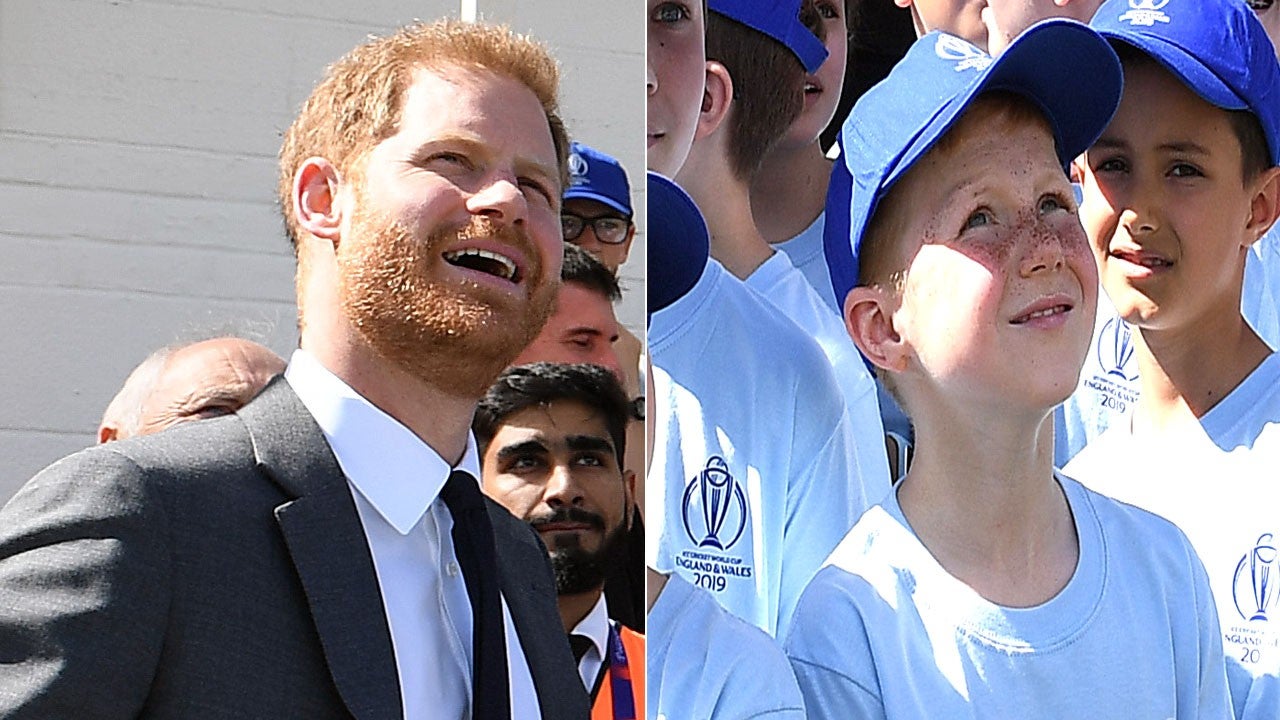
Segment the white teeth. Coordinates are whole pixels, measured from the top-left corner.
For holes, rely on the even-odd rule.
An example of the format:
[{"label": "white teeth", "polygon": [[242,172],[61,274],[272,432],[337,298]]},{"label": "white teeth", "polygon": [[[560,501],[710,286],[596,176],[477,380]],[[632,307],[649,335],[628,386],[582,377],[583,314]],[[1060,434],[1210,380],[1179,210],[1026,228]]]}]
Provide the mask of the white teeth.
[{"label": "white teeth", "polygon": [[513,282],[517,269],[515,262],[502,255],[482,249],[467,248],[461,250],[445,253],[444,257],[452,263],[464,257],[471,256],[490,260],[499,264],[503,269],[502,278]]},{"label": "white teeth", "polygon": [[1029,313],[1012,322],[1016,324],[1023,324],[1034,319],[1050,316],[1066,312],[1067,308],[1065,305],[1055,305],[1055,306],[1041,310]]}]

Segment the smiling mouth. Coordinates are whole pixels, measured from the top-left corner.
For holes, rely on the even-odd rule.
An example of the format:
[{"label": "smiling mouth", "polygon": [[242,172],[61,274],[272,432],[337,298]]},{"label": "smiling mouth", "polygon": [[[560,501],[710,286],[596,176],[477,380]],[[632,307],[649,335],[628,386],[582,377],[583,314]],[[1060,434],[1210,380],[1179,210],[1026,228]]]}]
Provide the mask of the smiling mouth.
[{"label": "smiling mouth", "polygon": [[513,283],[518,282],[519,276],[518,267],[514,261],[507,257],[490,251],[473,248],[466,248],[460,250],[447,252],[443,254],[444,259],[452,265],[463,268],[488,274]]},{"label": "smiling mouth", "polygon": [[1011,324],[1020,325],[1038,319],[1066,313],[1072,309],[1072,305],[1064,303],[1033,311],[1017,317],[1010,321]]},{"label": "smiling mouth", "polygon": [[1136,265],[1151,269],[1171,267],[1173,262],[1165,258],[1150,254],[1144,253],[1133,253],[1121,251],[1113,251],[1109,254],[1114,258]]},{"label": "smiling mouth", "polygon": [[808,95],[811,94],[817,94],[822,92],[821,87],[811,82],[805,82],[803,89],[804,94]]}]

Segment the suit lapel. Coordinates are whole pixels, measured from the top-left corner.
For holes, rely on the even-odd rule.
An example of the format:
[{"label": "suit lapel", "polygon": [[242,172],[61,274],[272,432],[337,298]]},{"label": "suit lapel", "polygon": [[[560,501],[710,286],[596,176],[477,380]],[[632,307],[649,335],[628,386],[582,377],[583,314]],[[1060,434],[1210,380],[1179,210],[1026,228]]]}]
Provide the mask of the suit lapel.
[{"label": "suit lapel", "polygon": [[402,716],[401,695],[392,644],[376,573],[359,516],[346,481],[320,429],[282,376],[275,379],[255,400],[239,412],[251,435],[258,467],[295,499],[276,507],[275,514],[302,585],[335,686],[351,714],[359,720],[399,720]]},{"label": "suit lapel", "polygon": [[589,703],[555,604],[556,594],[546,550],[527,523],[513,517],[507,510],[486,498],[486,504],[494,531],[502,589],[535,685],[543,720],[578,719],[589,717]]}]

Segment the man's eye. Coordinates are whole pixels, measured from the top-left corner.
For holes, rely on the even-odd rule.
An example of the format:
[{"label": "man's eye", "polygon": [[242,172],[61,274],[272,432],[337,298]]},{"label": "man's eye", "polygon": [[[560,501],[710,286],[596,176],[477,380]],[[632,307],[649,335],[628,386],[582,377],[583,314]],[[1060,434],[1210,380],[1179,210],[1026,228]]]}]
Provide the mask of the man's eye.
[{"label": "man's eye", "polygon": [[541,466],[541,459],[533,456],[514,457],[508,468],[513,471],[526,470],[530,470],[535,469]]},{"label": "man's eye", "polygon": [[601,457],[594,455],[583,455],[575,460],[576,464],[592,467],[603,467],[605,464]]},{"label": "man's eye", "polygon": [[1170,170],[1170,175],[1177,178],[1198,177],[1204,175],[1196,166],[1186,163],[1176,163]]},{"label": "man's eye", "polygon": [[188,414],[188,416],[201,419],[205,419],[229,415],[233,413],[235,409],[225,406],[211,405],[198,408]]}]

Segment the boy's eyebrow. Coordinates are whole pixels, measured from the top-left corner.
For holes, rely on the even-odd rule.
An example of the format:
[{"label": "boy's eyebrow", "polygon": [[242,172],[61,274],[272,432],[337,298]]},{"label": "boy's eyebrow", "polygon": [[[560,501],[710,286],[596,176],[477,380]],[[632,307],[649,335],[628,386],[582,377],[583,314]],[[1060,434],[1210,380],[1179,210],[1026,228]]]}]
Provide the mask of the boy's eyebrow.
[{"label": "boy's eyebrow", "polygon": [[[1156,150],[1181,154],[1211,155],[1210,149],[1191,140],[1161,143]],[[1110,150],[1123,150],[1129,148],[1129,143],[1118,139],[1103,136],[1095,142],[1090,151],[1097,149]]]},{"label": "boy's eyebrow", "polygon": [[1193,141],[1188,140],[1179,142],[1165,143],[1159,146],[1160,150],[1176,152],[1182,154],[1190,154],[1207,155],[1211,154],[1209,149]]},{"label": "boy's eyebrow", "polygon": [[1086,152],[1099,148],[1109,150],[1128,149],[1128,143],[1119,139],[1108,137],[1104,135],[1096,140],[1090,148]]}]

